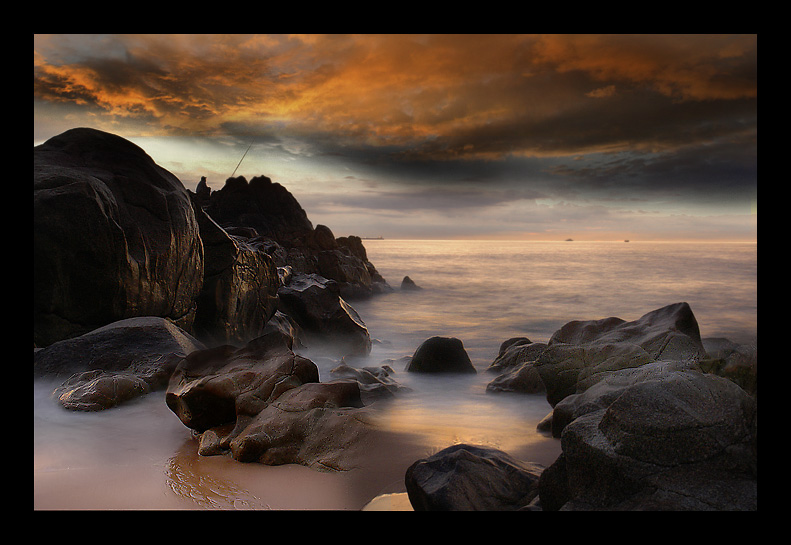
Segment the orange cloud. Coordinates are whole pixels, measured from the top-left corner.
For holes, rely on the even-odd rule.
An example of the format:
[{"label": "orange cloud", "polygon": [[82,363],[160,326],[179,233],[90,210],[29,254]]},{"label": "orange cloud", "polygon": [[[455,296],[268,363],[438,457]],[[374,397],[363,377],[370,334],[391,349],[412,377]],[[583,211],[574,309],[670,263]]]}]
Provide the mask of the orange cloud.
[{"label": "orange cloud", "polygon": [[[450,154],[537,152],[539,146],[562,148],[562,139],[538,141],[538,131],[559,127],[587,107],[585,101],[631,87],[648,88],[679,101],[692,100],[755,98],[756,36],[554,35],[364,35],[224,36],[145,35],[113,37],[114,53],[103,56],[101,48],[82,51],[76,38],[68,54],[40,38],[34,52],[35,96],[43,100],[75,103],[110,116],[142,118],[164,131],[222,132],[228,124],[286,126],[297,133],[318,132],[370,145],[416,146],[427,151]],[[474,138],[479,131],[486,135],[486,142]],[[611,123],[619,113],[609,112]]]}]

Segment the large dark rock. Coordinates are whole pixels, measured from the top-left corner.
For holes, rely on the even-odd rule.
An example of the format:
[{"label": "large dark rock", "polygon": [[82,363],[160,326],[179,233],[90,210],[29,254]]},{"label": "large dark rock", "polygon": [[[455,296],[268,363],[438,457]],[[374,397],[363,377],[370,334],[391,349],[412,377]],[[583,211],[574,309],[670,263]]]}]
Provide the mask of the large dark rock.
[{"label": "large dark rock", "polygon": [[261,335],[266,325],[276,312],[278,303],[277,292],[280,285],[280,279],[273,260],[264,250],[249,243],[243,238],[231,235],[214,222],[200,207],[196,205],[195,210],[198,221],[205,254],[204,284],[198,299],[194,327],[195,334],[204,340],[216,343],[244,343]]},{"label": "large dark rock", "polygon": [[248,182],[243,176],[233,178],[228,178],[222,188],[211,192],[206,209],[207,213],[222,226],[244,226],[254,228],[259,235],[270,237],[278,241],[289,241],[311,237],[314,229],[304,210],[290,192],[279,183],[273,183],[270,178],[263,176],[254,177]]},{"label": "large dark rock", "polygon": [[543,509],[587,510],[755,510],[757,506],[757,408],[754,398],[728,379],[692,370],[678,370],[679,363],[656,362],[643,367],[615,372],[582,394],[563,400],[556,408],[566,405],[576,416],[563,427],[561,438],[563,454],[542,476],[539,487]]},{"label": "large dark rock", "polygon": [[165,388],[172,372],[181,358],[193,352],[204,348],[203,344],[167,320],[156,317],[141,317],[118,321],[78,337],[62,340],[34,352],[34,376],[69,377],[54,393],[54,397],[66,408],[74,410],[92,411],[106,409],[149,392]]},{"label": "large dark rock", "polygon": [[477,372],[464,348],[461,340],[451,337],[442,337],[436,336],[428,339],[419,346],[404,370],[411,372],[436,373],[473,373]]},{"label": "large dark rock", "polygon": [[157,316],[169,318],[189,331],[194,317],[196,298],[202,286],[203,270],[203,248],[198,233],[198,226],[187,191],[176,177],[156,164],[141,148],[118,136],[92,129],[81,128],[67,131],[34,148],[34,344],[41,346],[81,334],[115,321],[136,316]]},{"label": "large dark rock", "polygon": [[341,296],[337,283],[315,274],[293,276],[287,286],[279,288],[279,310],[294,319],[304,334],[307,343],[318,342],[331,345],[344,354],[363,355],[370,353],[371,347],[371,339],[367,328],[357,312]]},{"label": "large dark rock", "polygon": [[405,483],[410,502],[416,511],[466,511],[479,510],[493,511],[498,510],[505,511],[537,508],[533,503],[538,493],[538,482],[544,467],[519,461],[506,453],[493,448],[463,444],[457,444],[426,458],[417,461],[406,470]]},{"label": "large dark rock", "polygon": [[622,369],[636,367],[658,360],[686,360],[695,362],[706,357],[706,353],[702,345],[697,321],[687,303],[677,303],[648,313],[631,323],[618,318],[570,322],[554,333],[544,349],[533,364],[537,369],[546,388],[548,401],[553,406],[568,395],[581,392],[606,377],[609,373]]}]

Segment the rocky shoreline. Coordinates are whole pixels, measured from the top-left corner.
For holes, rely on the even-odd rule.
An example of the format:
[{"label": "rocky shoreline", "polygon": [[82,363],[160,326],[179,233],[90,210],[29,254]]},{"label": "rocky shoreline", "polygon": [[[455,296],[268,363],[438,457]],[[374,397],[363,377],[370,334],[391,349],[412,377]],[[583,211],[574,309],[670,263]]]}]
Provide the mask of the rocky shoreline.
[{"label": "rocky shoreline", "polygon": [[[361,368],[347,364],[356,355],[369,355],[372,342],[364,321],[349,302],[393,290],[368,259],[359,236],[336,237],[327,226],[314,226],[291,193],[265,176],[229,178],[221,190],[211,191],[202,180],[192,193],[135,145],[114,135],[91,129],[73,129],[34,148],[34,375],[63,378],[53,395],[66,410],[102,411],[153,391],[166,391],[166,405],[198,438],[201,456],[227,455],[240,462],[304,465],[322,471],[352,471],[379,433],[369,416],[370,407],[383,397],[399,396],[394,366],[407,372],[476,373],[459,339],[432,337],[401,361]],[[542,344],[523,337],[505,340],[490,367],[489,393],[516,392],[545,394],[553,412],[539,425],[561,442],[562,455],[546,469],[481,445],[456,445],[413,464],[405,474],[405,485],[415,510],[757,510],[757,349],[702,336],[690,306],[675,302],[630,322],[617,318],[569,322]],[[339,358],[330,381],[321,382],[315,362],[299,354],[302,346],[324,346]],[[418,289],[407,277],[399,289]]]}]

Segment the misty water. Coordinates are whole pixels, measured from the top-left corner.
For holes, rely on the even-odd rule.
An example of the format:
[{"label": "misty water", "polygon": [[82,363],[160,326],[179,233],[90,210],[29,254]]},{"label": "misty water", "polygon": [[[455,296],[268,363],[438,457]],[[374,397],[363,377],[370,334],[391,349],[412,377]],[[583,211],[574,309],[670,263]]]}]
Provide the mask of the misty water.
[{"label": "misty water", "polygon": [[[741,343],[757,342],[757,243],[434,241],[365,240],[369,259],[395,289],[390,293],[352,303],[375,339],[370,358],[351,360],[358,368],[410,356],[424,339],[437,335],[459,337],[478,371],[477,375],[435,376],[404,372],[402,361],[395,365],[393,378],[408,389],[389,402],[376,403],[378,424],[417,437],[414,452],[423,457],[460,441],[497,447],[524,460],[549,466],[560,452],[559,441],[536,431],[536,425],[551,409],[542,395],[486,393],[486,385],[496,376],[486,371],[504,340],[518,335],[545,342],[565,322],[614,316],[630,321],[665,305],[687,301],[695,314],[703,337],[725,337]],[[48,397],[55,383],[34,380],[34,507],[40,509],[228,509],[251,508],[296,509],[358,509],[374,498],[398,498],[387,493],[403,491],[403,459],[395,466],[386,459],[377,473],[335,475],[293,465],[276,467],[238,463],[226,456],[198,457],[196,441],[164,404],[164,393],[157,393],[102,413],[68,413]],[[334,379],[329,371],[340,362],[334,355],[307,352],[319,366],[322,381]],[[401,279],[407,275],[423,289],[416,291],[399,290]],[[384,508],[403,508],[403,504],[386,503]]]}]

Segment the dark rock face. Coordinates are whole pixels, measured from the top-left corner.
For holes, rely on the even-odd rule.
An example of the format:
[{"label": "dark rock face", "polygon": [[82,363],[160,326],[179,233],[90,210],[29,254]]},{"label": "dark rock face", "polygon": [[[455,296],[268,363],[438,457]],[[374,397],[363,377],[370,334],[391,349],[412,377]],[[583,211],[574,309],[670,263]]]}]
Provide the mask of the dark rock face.
[{"label": "dark rock face", "polygon": [[120,137],[92,129],[72,129],[34,148],[34,343],[42,346],[87,332],[114,321],[137,316],[166,316],[189,331],[194,315],[196,298],[202,286],[203,250],[198,233],[198,226],[187,191],[176,177],[160,167],[139,147]]},{"label": "dark rock face", "polygon": [[245,239],[231,235],[216,224],[201,208],[196,206],[195,212],[198,219],[205,255],[204,283],[198,298],[194,327],[197,336],[216,343],[243,343],[261,335],[267,323],[277,310],[277,291],[281,283],[273,259],[261,248],[248,243]]},{"label": "dark rock face", "polygon": [[252,227],[260,235],[269,237],[279,241],[296,241],[300,239],[306,241],[312,234],[314,229],[305,212],[290,192],[280,184],[272,182],[270,178],[263,176],[254,177],[248,182],[243,176],[227,179],[224,187],[211,193],[206,209],[207,213],[222,226],[230,225]]},{"label": "dark rock face", "polygon": [[432,337],[423,342],[417,349],[406,367],[406,371],[432,373],[442,372],[461,373],[477,373],[463,345],[462,341],[456,338],[440,337]]},{"label": "dark rock face", "polygon": [[292,194],[279,184],[272,182],[267,176],[258,176],[248,181],[243,177],[229,178],[221,189],[203,195],[197,202],[218,224],[228,231],[241,236],[240,228],[248,230],[244,236],[254,239],[272,256],[277,267],[291,266],[294,274],[317,274],[337,282],[342,295],[347,299],[368,297],[374,294],[389,291],[390,287],[367,258],[367,254],[360,238],[355,236],[336,238],[328,226],[318,225],[314,228],[307,215]]},{"label": "dark rock face", "polygon": [[418,460],[406,470],[405,483],[410,502],[416,511],[529,510],[538,493],[538,482],[544,467],[522,462],[501,451],[492,448],[462,444],[447,448],[425,459]]}]

